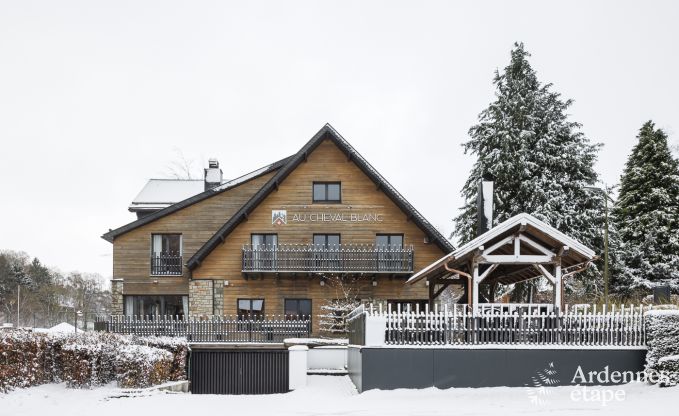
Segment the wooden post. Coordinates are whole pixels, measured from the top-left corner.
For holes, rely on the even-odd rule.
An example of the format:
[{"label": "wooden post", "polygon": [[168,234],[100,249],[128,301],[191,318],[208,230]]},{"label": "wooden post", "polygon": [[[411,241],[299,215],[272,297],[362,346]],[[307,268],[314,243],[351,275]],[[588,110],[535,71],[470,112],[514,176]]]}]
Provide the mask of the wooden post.
[{"label": "wooden post", "polygon": [[428,294],[429,298],[428,303],[429,311],[433,310],[434,299],[434,295],[435,283],[436,279],[428,279]]},{"label": "wooden post", "polygon": [[559,314],[562,307],[562,275],[561,264],[560,259],[555,265],[555,269],[554,280],[555,278],[554,287],[554,306],[557,311],[557,315]]},{"label": "wooden post", "polygon": [[479,301],[479,264],[475,262],[473,263],[472,284],[472,312],[473,316],[477,316],[477,309]]}]

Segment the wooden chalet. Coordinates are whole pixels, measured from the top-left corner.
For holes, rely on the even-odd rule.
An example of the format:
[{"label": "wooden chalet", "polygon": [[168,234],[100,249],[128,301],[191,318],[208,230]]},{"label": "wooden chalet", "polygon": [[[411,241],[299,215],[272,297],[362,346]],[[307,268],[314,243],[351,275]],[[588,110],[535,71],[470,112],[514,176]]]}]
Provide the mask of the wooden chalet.
[{"label": "wooden chalet", "polygon": [[[138,220],[105,233],[102,237],[113,244],[113,315],[173,315],[178,316],[249,315],[311,316],[313,332],[319,332],[318,315],[323,314],[322,305],[344,296],[333,281],[353,281],[358,299],[393,304],[425,305],[429,298],[427,283],[419,280],[404,284],[406,280],[453,249],[452,245],[341,136],[327,124],[295,154],[231,181],[224,181],[218,163],[213,159],[205,173],[205,189],[192,196],[172,196],[173,183],[153,182],[136,198],[130,209],[138,215]],[[180,187],[187,192],[194,184]]]}]

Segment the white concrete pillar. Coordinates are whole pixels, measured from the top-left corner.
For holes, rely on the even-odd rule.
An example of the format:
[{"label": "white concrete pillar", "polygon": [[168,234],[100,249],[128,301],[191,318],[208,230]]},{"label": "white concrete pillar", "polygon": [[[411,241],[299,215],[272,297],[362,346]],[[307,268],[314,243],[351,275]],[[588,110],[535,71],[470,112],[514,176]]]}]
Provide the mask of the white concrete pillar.
[{"label": "white concrete pillar", "polygon": [[288,348],[289,352],[289,389],[294,390],[305,387],[307,384],[307,361],[308,347],[305,345],[296,345]]},{"label": "white concrete pillar", "polygon": [[380,346],[385,345],[385,335],[387,327],[387,322],[385,316],[375,316],[367,315],[365,325],[365,346]]}]

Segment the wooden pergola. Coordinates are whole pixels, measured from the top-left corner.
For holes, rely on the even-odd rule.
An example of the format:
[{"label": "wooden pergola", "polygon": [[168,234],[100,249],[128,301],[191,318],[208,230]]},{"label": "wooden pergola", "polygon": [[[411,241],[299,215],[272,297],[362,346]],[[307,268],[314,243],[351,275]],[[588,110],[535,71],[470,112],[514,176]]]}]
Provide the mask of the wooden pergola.
[{"label": "wooden pergola", "polygon": [[405,284],[413,284],[423,279],[429,281],[429,302],[431,307],[435,299],[451,284],[457,284],[465,287],[466,303],[472,305],[472,311],[477,311],[480,300],[480,285],[489,285],[489,299],[482,300],[492,304],[496,286],[500,284],[506,285],[526,281],[543,276],[554,286],[553,301],[554,308],[563,308],[563,282],[565,278],[584,270],[597,258],[593,250],[525,212],[507,220],[423,269],[411,277]]}]

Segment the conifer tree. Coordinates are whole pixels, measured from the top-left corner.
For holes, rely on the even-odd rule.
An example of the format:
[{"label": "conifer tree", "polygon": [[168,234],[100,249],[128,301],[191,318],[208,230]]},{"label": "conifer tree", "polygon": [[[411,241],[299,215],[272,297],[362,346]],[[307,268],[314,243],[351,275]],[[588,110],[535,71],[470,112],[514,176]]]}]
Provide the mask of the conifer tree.
[{"label": "conifer tree", "polygon": [[622,259],[624,263],[624,271],[615,282],[617,290],[629,292],[639,288],[650,288],[657,284],[670,284],[674,291],[679,291],[679,161],[673,157],[668,144],[667,135],[660,129],[656,129],[652,121],[648,121],[642,126],[637,137],[638,141],[629,157],[622,175],[618,199],[614,208],[613,216],[622,241]]},{"label": "conifer tree", "polygon": [[[603,199],[585,188],[595,184],[598,178],[594,166],[600,145],[591,143],[580,130],[581,124],[569,120],[567,112],[573,101],[562,99],[559,93],[552,91],[552,84],[542,84],[528,61],[529,54],[522,43],[515,43],[509,64],[502,72],[496,71],[494,79],[496,99],[479,116],[479,123],[469,129],[470,140],[463,145],[465,152],[476,156],[476,161],[461,193],[466,201],[461,213],[456,219],[456,234],[463,243],[476,237],[476,208],[477,184],[482,177],[491,177],[495,182],[493,226],[525,211],[600,252],[602,247]],[[585,282],[589,284],[583,291],[591,292],[596,290],[592,283],[600,288],[601,281],[590,273]]]}]

